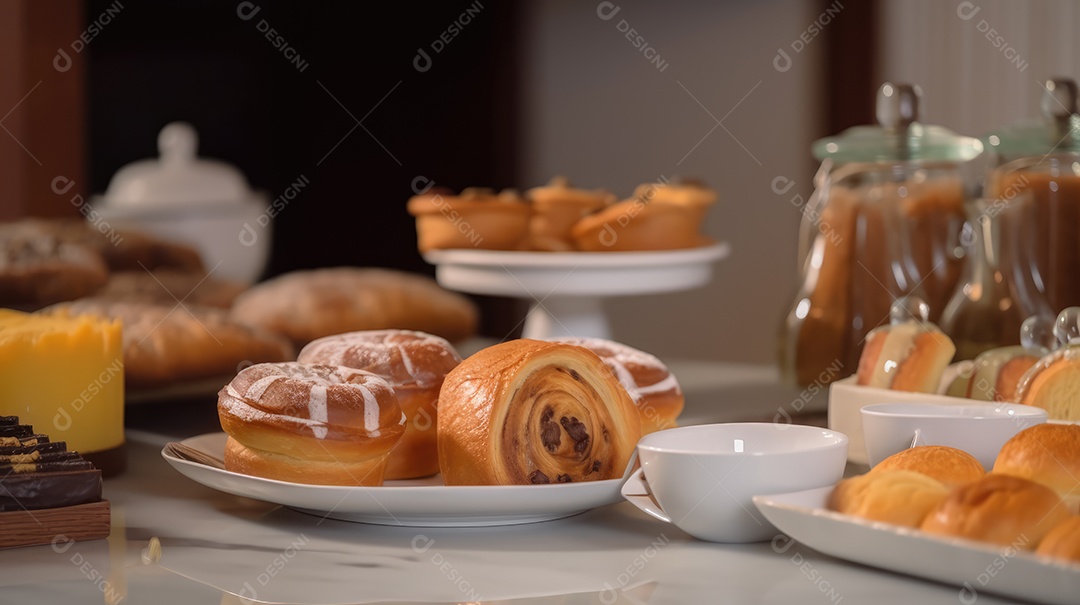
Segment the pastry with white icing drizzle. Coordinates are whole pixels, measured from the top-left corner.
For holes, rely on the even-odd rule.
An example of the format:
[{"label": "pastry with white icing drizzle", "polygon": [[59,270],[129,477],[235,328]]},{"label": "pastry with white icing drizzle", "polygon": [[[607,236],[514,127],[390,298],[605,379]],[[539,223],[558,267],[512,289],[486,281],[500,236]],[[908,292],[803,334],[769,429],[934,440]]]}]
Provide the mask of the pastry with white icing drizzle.
[{"label": "pastry with white icing drizzle", "polygon": [[290,362],[254,365],[243,370],[219,392],[218,411],[223,430],[229,435],[225,451],[225,467],[230,471],[288,482],[325,485],[382,485],[389,452],[405,433],[405,419],[391,385],[372,373],[336,366]]},{"label": "pastry with white icing drizzle", "polygon": [[299,354],[298,362],[335,365],[371,372],[390,383],[407,420],[404,435],[389,455],[385,479],[405,479],[433,475],[439,471],[437,447],[437,402],[444,377],[462,361],[460,357],[447,340],[422,332],[399,330],[375,330],[354,332],[321,338],[307,345]]}]

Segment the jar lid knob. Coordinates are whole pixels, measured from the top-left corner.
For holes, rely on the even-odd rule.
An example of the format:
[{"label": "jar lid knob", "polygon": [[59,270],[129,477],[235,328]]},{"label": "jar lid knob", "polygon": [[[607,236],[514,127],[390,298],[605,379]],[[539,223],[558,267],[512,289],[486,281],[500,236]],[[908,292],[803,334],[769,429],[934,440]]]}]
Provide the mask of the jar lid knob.
[{"label": "jar lid knob", "polygon": [[1053,330],[1054,334],[1062,347],[1069,345],[1080,344],[1080,307],[1068,307],[1060,312],[1058,316]]},{"label": "jar lid knob", "polygon": [[1077,84],[1070,78],[1054,78],[1046,81],[1041,101],[1041,108],[1044,116],[1056,120],[1067,119],[1077,113]]},{"label": "jar lid knob", "polygon": [[1032,315],[1023,321],[1020,330],[1020,344],[1026,349],[1043,352],[1055,349],[1056,341],[1054,332],[1055,322],[1045,315]]},{"label": "jar lid knob", "polygon": [[905,84],[895,84],[886,82],[879,88],[876,100],[876,116],[879,124],[887,130],[898,131],[906,130],[911,124],[919,121],[922,91],[917,85]]},{"label": "jar lid knob", "polygon": [[912,321],[917,321],[925,324],[929,319],[929,306],[924,300],[917,296],[905,296],[897,299],[893,302],[890,311],[890,323],[894,325]]}]

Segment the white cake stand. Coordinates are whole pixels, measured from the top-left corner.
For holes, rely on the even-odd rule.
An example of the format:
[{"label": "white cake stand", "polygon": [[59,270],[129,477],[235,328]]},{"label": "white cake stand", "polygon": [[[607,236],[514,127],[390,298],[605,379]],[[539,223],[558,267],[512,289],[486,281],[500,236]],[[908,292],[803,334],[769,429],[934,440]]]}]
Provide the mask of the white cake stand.
[{"label": "white cake stand", "polygon": [[725,242],[692,249],[645,252],[514,252],[460,249],[431,251],[424,255],[426,261],[436,266],[436,279],[443,287],[469,293],[518,297],[532,302],[522,334],[526,338],[565,336],[611,338],[610,326],[602,306],[602,300],[608,297],[681,291],[701,287],[710,281],[713,262],[727,257],[731,249]]}]

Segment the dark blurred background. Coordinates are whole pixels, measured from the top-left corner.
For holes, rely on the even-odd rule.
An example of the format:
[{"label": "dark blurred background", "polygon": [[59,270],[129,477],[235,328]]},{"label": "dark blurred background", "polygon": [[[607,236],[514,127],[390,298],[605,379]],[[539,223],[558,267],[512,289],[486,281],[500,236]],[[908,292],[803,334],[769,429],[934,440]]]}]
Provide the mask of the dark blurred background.
[{"label": "dark blurred background", "polygon": [[[516,10],[513,2],[489,6],[468,23],[468,35],[458,35],[424,73],[412,66],[418,48],[426,48],[464,10],[457,3],[434,3],[421,10],[407,3],[324,2],[303,3],[260,0],[257,4],[198,0],[145,3],[124,11],[93,44],[87,59],[88,112],[86,141],[90,191],[103,192],[115,170],[132,160],[156,155],[157,132],[174,119],[192,123],[200,134],[200,155],[226,160],[246,174],[254,188],[266,190],[273,199],[303,175],[311,182],[275,219],[275,244],[267,274],[337,264],[372,265],[431,272],[416,251],[414,221],[404,210],[414,177],[422,176],[454,189],[479,184],[497,187],[515,185]],[[264,19],[298,57],[292,62],[258,28]],[[100,15],[115,2],[87,0],[85,15]]]}]

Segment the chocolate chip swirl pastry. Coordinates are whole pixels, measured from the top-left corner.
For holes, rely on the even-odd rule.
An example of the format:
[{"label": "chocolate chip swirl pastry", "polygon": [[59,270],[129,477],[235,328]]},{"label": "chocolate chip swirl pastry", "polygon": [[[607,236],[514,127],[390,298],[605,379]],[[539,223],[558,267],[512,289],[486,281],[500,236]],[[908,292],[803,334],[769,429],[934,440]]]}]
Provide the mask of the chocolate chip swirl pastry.
[{"label": "chocolate chip swirl pastry", "polygon": [[390,455],[385,475],[385,479],[404,479],[433,475],[439,471],[437,448],[437,402],[444,377],[461,362],[460,356],[446,340],[426,333],[402,330],[375,330],[348,333],[319,339],[307,345],[298,356],[298,362],[336,365],[372,372],[390,384],[407,419],[405,433]]},{"label": "chocolate chip swirl pastry", "polygon": [[447,375],[439,396],[438,443],[440,468],[446,485],[510,485],[606,480],[621,477],[641,435],[640,416],[630,397],[598,355],[582,347],[551,342],[522,339],[495,345],[472,355]]},{"label": "chocolate chip swirl pastry", "polygon": [[588,348],[600,357],[627,391],[637,407],[640,417],[643,435],[653,432],[677,426],[677,418],[685,405],[685,398],[677,379],[657,357],[621,343],[605,339],[572,337],[556,337],[549,340]]},{"label": "chocolate chip swirl pastry", "polygon": [[259,364],[246,368],[219,392],[218,411],[222,428],[228,435],[225,452],[226,470],[272,479],[297,483],[328,485],[381,486],[389,452],[404,433],[405,418],[390,385],[373,374],[343,367],[289,362],[274,364]]}]

